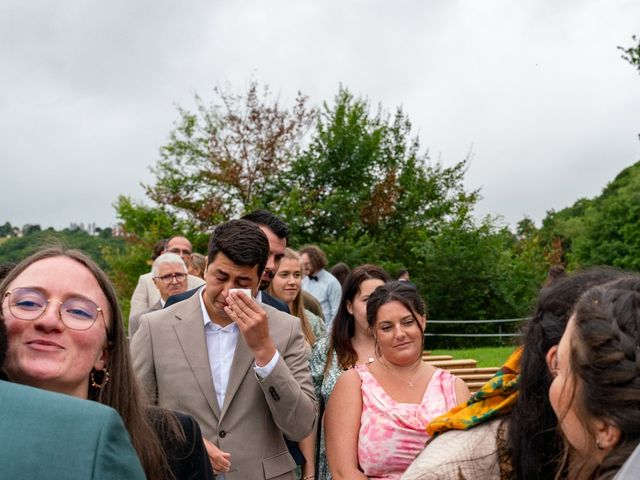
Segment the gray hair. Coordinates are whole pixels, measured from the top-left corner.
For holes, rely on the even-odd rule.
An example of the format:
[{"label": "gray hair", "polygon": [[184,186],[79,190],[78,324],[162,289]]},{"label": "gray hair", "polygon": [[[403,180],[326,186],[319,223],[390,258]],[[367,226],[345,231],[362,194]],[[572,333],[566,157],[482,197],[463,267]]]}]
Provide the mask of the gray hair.
[{"label": "gray hair", "polygon": [[152,275],[154,278],[157,277],[159,273],[159,269],[162,264],[177,264],[181,265],[185,273],[187,273],[187,268],[182,258],[178,255],[174,253],[164,253],[155,259],[152,265]]}]

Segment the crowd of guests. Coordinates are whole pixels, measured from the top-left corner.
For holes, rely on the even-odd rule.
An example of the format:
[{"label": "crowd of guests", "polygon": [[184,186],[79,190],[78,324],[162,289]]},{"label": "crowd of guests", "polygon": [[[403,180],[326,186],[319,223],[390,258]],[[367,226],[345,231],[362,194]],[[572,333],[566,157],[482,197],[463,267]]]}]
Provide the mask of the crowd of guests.
[{"label": "crowd of guests", "polygon": [[[614,478],[640,441],[640,276],[605,267],[554,276],[541,288],[532,317],[525,323],[520,344],[493,379],[472,396],[462,380],[423,361],[423,341],[428,322],[427,306],[405,270],[394,281],[380,265],[337,265],[329,271],[325,254],[315,245],[290,249],[288,226],[272,213],[261,210],[217,226],[211,234],[206,257],[199,258],[188,239],[179,235],[157,245],[150,272],[141,276],[132,299],[127,332],[114,289],[107,275],[84,253],[59,247],[42,249],[6,271],[0,286],[0,401],[4,407],[0,422],[0,472],[12,478],[282,479],[461,479]],[[61,440],[72,448],[54,450]]]}]

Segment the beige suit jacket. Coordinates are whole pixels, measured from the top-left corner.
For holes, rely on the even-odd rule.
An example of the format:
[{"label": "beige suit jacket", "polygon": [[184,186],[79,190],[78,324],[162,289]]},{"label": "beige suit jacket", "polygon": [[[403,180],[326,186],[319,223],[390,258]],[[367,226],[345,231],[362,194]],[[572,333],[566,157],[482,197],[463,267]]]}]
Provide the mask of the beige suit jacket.
[{"label": "beige suit jacket", "polygon": [[266,479],[294,479],[295,464],[284,443],[283,434],[293,441],[300,441],[312,432],[317,412],[317,405],[308,364],[307,353],[299,319],[261,304],[268,316],[270,334],[281,356],[274,369],[266,378],[259,380],[253,369],[254,361],[253,355],[240,334],[233,360],[224,405],[218,405],[210,368],[205,338],[204,323],[198,294],[163,310],[143,315],[131,345],[134,368],[150,398],[155,397],[158,405],[190,414],[197,419],[206,438],[231,454],[231,471],[224,474],[227,480]]}]

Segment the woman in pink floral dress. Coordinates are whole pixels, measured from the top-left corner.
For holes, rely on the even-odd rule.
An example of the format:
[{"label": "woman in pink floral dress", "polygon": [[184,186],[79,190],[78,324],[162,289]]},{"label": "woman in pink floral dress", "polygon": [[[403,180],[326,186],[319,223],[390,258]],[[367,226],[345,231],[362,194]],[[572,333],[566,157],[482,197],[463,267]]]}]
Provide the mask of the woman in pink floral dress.
[{"label": "woman in pink floral dress", "polygon": [[377,288],[369,298],[367,305],[367,320],[376,340],[377,360],[368,365],[358,365],[341,376],[329,401],[325,415],[326,447],[329,465],[334,479],[398,479],[422,449],[428,437],[425,428],[430,419],[447,411],[454,406],[469,399],[469,392],[464,382],[445,371],[435,368],[422,360],[423,336],[426,320],[424,304],[415,288],[399,282],[393,282]]}]

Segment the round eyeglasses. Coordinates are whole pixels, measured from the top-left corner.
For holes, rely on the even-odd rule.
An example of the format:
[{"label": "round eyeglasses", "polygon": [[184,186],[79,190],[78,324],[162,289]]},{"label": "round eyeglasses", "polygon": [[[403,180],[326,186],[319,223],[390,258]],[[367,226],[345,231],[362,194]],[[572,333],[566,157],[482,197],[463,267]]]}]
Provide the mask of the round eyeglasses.
[{"label": "round eyeglasses", "polygon": [[66,327],[75,330],[84,331],[92,327],[98,317],[98,313],[102,315],[104,322],[104,313],[94,302],[86,298],[78,296],[73,296],[61,301],[57,299],[47,299],[43,292],[34,288],[17,288],[6,292],[5,297],[9,297],[8,305],[10,313],[16,318],[27,321],[34,321],[43,315],[51,301],[61,304],[58,313],[59,317]]}]

